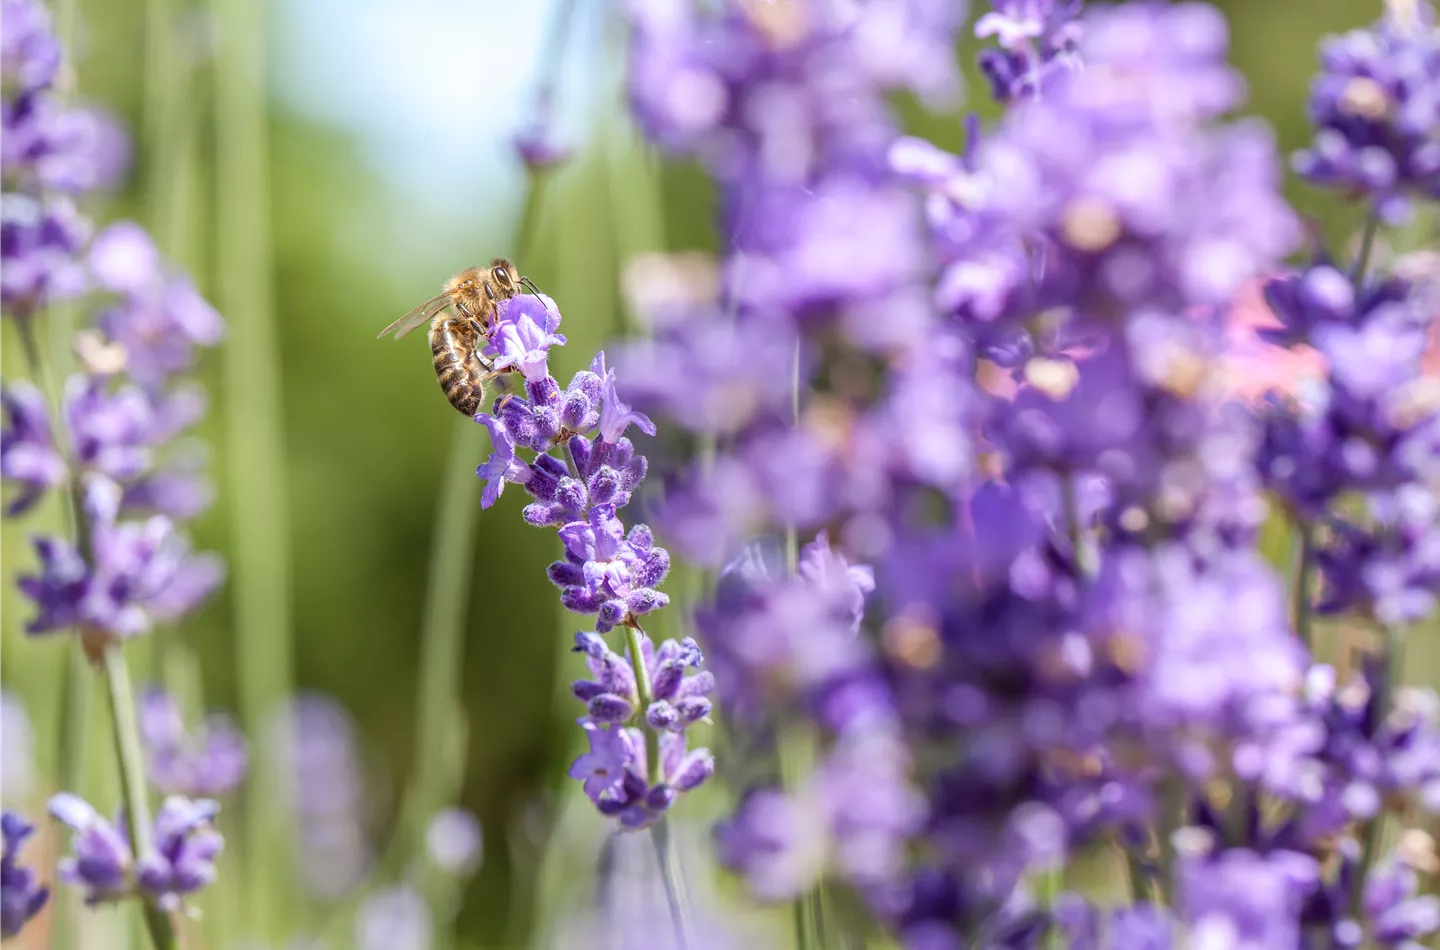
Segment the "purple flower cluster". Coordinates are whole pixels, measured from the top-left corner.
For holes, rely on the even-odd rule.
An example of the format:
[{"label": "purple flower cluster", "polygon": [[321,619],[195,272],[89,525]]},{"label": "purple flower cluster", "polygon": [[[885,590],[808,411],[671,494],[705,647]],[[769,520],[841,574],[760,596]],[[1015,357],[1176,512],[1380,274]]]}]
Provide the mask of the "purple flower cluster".
[{"label": "purple flower cluster", "polygon": [[40,883],[33,871],[19,865],[19,853],[24,843],[36,829],[16,813],[6,810],[0,817],[0,834],[3,838],[3,854],[0,858],[0,937],[8,938],[16,936],[30,919],[39,913],[49,897],[49,890]]},{"label": "purple flower cluster", "polygon": [[211,827],[220,807],[214,801],[173,796],[165,798],[155,818],[153,832],[155,853],[137,862],[128,836],[118,826],[99,815],[88,803],[66,792],[52,796],[49,806],[50,814],[74,831],[73,856],[62,860],[58,873],[62,881],[84,891],[87,904],[109,902],[140,895],[168,912],[180,909],[184,898],[212,882],[216,877],[215,861],[223,847],[223,838]]},{"label": "purple flower cluster", "polygon": [[[1244,98],[1222,17],[1205,3],[1137,3],[1091,10],[1064,0],[994,0],[975,31],[998,42],[980,64],[1007,113],[988,131],[971,119],[961,156],[898,134],[883,93],[912,79],[864,67],[865,28],[812,4],[655,0],[631,5],[630,104],[646,135],[670,152],[698,160],[718,185],[722,257],[713,294],[676,262],[671,286],[640,301],[654,335],[625,349],[620,372],[641,409],[697,436],[706,454],[671,477],[656,522],[688,557],[725,568],[698,624],[728,719],[758,749],[794,730],[810,737],[809,774],[755,783],[720,830],[721,855],[765,898],[794,898],[834,873],[856,887],[906,946],[1031,945],[1051,920],[1079,946],[1168,946],[1178,931],[1217,946],[1291,946],[1316,935],[1354,946],[1348,927],[1410,936],[1430,929],[1412,886],[1374,876],[1389,864],[1370,834],[1387,807],[1434,804],[1435,728],[1425,695],[1396,689],[1373,663],[1358,688],[1325,691],[1294,628],[1310,605],[1395,626],[1432,614],[1439,575],[1436,388],[1420,371],[1434,300],[1414,275],[1368,278],[1323,256],[1266,289],[1279,323],[1266,342],[1315,347],[1329,365],[1322,391],[1237,405],[1225,377],[1227,307],[1243,285],[1276,274],[1302,232],[1280,192],[1281,161],[1263,124],[1223,119]],[[1430,86],[1434,20],[1421,4],[1396,5],[1377,28],[1332,45],[1316,93],[1317,144],[1306,174],[1388,203],[1397,194],[1428,194],[1423,164],[1440,124]],[[1027,882],[1098,840],[1118,840],[1132,852],[1135,894],[1177,884],[1170,909],[1142,905],[1115,914],[1034,901]],[[1298,617],[1289,616],[1284,584],[1255,551],[1269,492],[1307,533]],[[584,526],[565,573],[571,588],[639,564],[604,512]],[[588,695],[592,719],[631,714],[633,702],[620,674]],[[919,58],[956,23],[914,15],[902,46]],[[1337,838],[1360,849],[1342,874],[1327,857]],[[787,565],[778,537],[817,537]],[[621,745],[591,736],[607,777]],[[1211,842],[1187,853],[1171,850],[1186,835]],[[1318,599],[1304,585],[1317,565],[1325,580]]]},{"label": "purple flower cluster", "polygon": [[0,281],[0,301],[6,314],[23,319],[52,301],[75,298],[89,285],[78,258],[90,235],[89,224],[77,213],[72,196],[115,185],[128,164],[128,140],[115,120],[99,108],[67,103],[57,86],[63,79],[63,53],[51,27],[49,11],[37,0],[5,0],[0,15],[0,46],[5,94],[0,101],[0,170],[4,193],[0,201],[0,258],[5,276]]},{"label": "purple flower cluster", "polygon": [[[658,588],[670,568],[669,552],[655,544],[650,527],[640,523],[627,530],[618,516],[644,478],[648,463],[625,435],[631,424],[653,436],[655,425],[620,399],[603,351],[562,390],[548,371],[548,348],[566,343],[557,332],[561,314],[550,297],[521,296],[501,303],[486,351],[498,369],[518,370],[524,378],[524,396],[506,393],[496,399],[493,413],[475,416],[490,432],[493,454],[476,472],[486,483],[481,504],[488,508],[498,500],[506,483],[522,484],[534,500],[524,508],[523,519],[534,527],[557,526],[565,557],[551,564],[548,573],[568,611],[595,616],[594,631],[577,633],[575,650],[586,655],[593,679],[575,681],[573,692],[589,709],[582,721],[591,747],[569,770],[603,814],[617,817],[626,828],[643,827],[657,822],[682,793],[701,785],[715,770],[708,749],[687,750],[686,728],[708,716],[713,679],[709,673],[685,677],[686,668],[698,668],[703,659],[693,640],[668,640],[656,647],[642,631],[642,619],[670,602]],[[619,627],[627,631],[627,657],[610,650],[602,637]],[[517,453],[523,448],[535,453],[528,461]]]},{"label": "purple flower cluster", "polygon": [[220,796],[234,789],[244,778],[247,761],[247,747],[243,736],[229,717],[221,714],[212,715],[192,733],[187,733],[179,706],[171,696],[160,688],[150,688],[142,697],[139,710],[140,732],[148,757],[148,772],[151,783],[162,793],[201,797]]},{"label": "purple flower cluster", "polygon": [[1312,146],[1295,156],[1294,169],[1311,182],[1373,201],[1378,216],[1395,223],[1409,217],[1410,198],[1440,199],[1440,147],[1434,139],[1436,99],[1440,94],[1440,36],[1436,33],[1434,13],[1426,3],[1391,1],[1384,15],[1371,26],[1326,39],[1320,46],[1321,71],[1312,86],[1308,111],[1316,130]]},{"label": "purple flower cluster", "polygon": [[[0,472],[11,495],[5,511],[13,517],[32,508],[47,492],[67,484],[84,496],[80,508],[87,522],[83,545],[48,536],[35,539],[41,575],[23,580],[21,589],[36,602],[40,612],[27,629],[35,633],[64,629],[78,623],[114,636],[131,636],[148,630],[155,621],[171,621],[197,608],[220,584],[225,570],[215,555],[191,555],[174,522],[200,514],[210,501],[210,487],[195,462],[198,449],[181,436],[204,416],[207,400],[199,386],[175,379],[193,366],[195,345],[212,346],[223,338],[224,322],[183,277],[167,271],[151,239],[135,224],[120,222],[99,234],[89,248],[90,287],[107,294],[111,304],[92,328],[76,337],[75,350],[84,372],[67,379],[56,426],[42,393],[31,383],[10,381],[0,391],[4,420],[0,435]],[[126,515],[147,515],[145,522],[125,520]]]}]

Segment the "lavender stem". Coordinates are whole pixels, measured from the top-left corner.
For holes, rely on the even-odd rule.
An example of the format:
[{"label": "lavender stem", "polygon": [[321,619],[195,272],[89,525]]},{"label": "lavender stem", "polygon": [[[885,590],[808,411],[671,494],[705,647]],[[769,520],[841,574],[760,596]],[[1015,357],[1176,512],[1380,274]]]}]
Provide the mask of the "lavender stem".
[{"label": "lavender stem", "polygon": [[[1379,729],[1388,714],[1403,661],[1404,631],[1399,625],[1387,624],[1384,628],[1385,663],[1375,693],[1370,702],[1375,729]],[[1363,835],[1361,856],[1351,887],[1350,899],[1352,916],[1362,919],[1365,884],[1378,852],[1386,812],[1382,810],[1366,822]]]},{"label": "lavender stem", "polygon": [[[154,852],[143,759],[129,674],[122,648],[112,641],[103,648],[102,663],[108,689],[115,748],[121,775],[122,794],[128,831],[137,863],[144,863]],[[169,917],[152,903],[146,901],[143,906],[145,924],[155,950],[171,950],[175,945],[175,935]]]},{"label": "lavender stem", "polygon": [[675,930],[678,950],[690,950],[694,945],[688,911],[688,904],[683,878],[675,858],[673,844],[669,832],[668,820],[663,819],[649,830],[660,869],[668,906]]},{"label": "lavender stem", "polygon": [[1306,522],[1297,525],[1296,548],[1294,560],[1293,621],[1298,638],[1307,649],[1312,649],[1312,620],[1313,614],[1311,592],[1313,585],[1314,562],[1313,551],[1315,530],[1312,524]]},{"label": "lavender stem", "polygon": [[[674,863],[667,828],[663,820],[650,830],[675,931],[679,950],[687,950],[692,945],[683,886]],[[626,626],[628,648],[627,652],[636,684],[636,691],[642,713],[654,702],[654,695],[642,648],[644,632],[637,626]],[[644,729],[647,756],[648,782],[653,785],[659,781],[661,776],[658,732],[647,725]]]}]

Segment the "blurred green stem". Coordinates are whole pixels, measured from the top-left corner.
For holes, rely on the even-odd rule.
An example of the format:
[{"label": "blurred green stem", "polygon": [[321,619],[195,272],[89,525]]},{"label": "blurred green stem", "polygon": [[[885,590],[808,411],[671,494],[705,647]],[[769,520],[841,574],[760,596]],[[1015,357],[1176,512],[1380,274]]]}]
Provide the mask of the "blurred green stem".
[{"label": "blurred green stem", "polygon": [[[154,855],[151,819],[147,797],[144,765],[129,675],[123,651],[118,643],[112,642],[103,647],[102,663],[107,683],[115,747],[122,780],[122,796],[130,841],[137,862],[144,862]],[[152,903],[147,901],[142,905],[145,925],[156,950],[174,950],[175,936],[169,917]]]},{"label": "blurred green stem", "polygon": [[[675,932],[679,950],[688,950],[693,944],[684,889],[674,858],[668,828],[663,820],[650,831]],[[653,691],[643,652],[644,631],[635,626],[627,626],[626,630],[629,658],[635,682],[641,720],[646,743],[648,782],[653,785],[659,782],[662,776],[659,742],[659,732],[643,721],[647,711],[654,701]]]},{"label": "blurred green stem", "polygon": [[678,865],[667,819],[661,819],[650,831],[674,928],[676,932],[678,950],[688,950],[695,946],[689,915],[688,902],[682,872]]},{"label": "blurred green stem", "polygon": [[1309,522],[1301,522],[1296,527],[1294,560],[1293,605],[1293,622],[1298,638],[1307,649],[1313,648],[1312,631],[1313,606],[1312,599],[1315,527]]},{"label": "blurred green stem", "polygon": [[[1370,705],[1374,728],[1378,728],[1388,716],[1403,665],[1405,630],[1398,625],[1388,624],[1384,628],[1383,665],[1378,684]],[[1367,821],[1363,829],[1360,862],[1352,882],[1350,898],[1352,916],[1364,920],[1363,907],[1365,884],[1379,851],[1381,837],[1385,821],[1386,811],[1382,809]]]},{"label": "blurred green stem", "polygon": [[[60,706],[58,762],[60,788],[79,794],[83,791],[89,736],[88,726],[92,707],[92,674],[78,638],[65,639],[62,648],[64,652],[60,674]],[[62,415],[57,378],[60,361],[52,348],[52,371],[47,374],[35,337],[33,315],[15,320],[32,382],[45,394],[48,418],[56,435],[64,431],[59,421]],[[73,891],[65,887],[57,892],[50,946],[64,950],[76,945],[79,905]],[[67,493],[64,509],[65,533],[88,558],[88,539],[81,535],[84,524],[78,489]],[[46,313],[53,319],[54,307]],[[62,351],[68,355],[68,344]]]},{"label": "blurred green stem", "polygon": [[[266,4],[261,0],[213,0],[220,42],[215,68],[216,194],[216,258],[225,263],[216,276],[220,308],[230,320],[230,337],[224,349],[226,389],[224,395],[232,506],[234,630],[240,714],[246,730],[257,743],[271,716],[282,709],[291,689],[290,549],[280,364],[272,307],[272,256],[268,218],[269,205],[265,57]],[[271,747],[255,757],[248,777],[244,850],[246,918],[252,935],[268,939],[281,936],[270,895],[287,902],[293,890],[287,885],[294,839],[287,729],[271,732]]]}]

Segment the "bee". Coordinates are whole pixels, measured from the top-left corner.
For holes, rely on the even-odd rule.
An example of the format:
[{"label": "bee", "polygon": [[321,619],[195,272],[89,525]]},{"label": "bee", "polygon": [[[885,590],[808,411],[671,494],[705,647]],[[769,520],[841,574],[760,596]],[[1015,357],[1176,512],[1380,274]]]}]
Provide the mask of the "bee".
[{"label": "bee", "polygon": [[[501,373],[482,354],[493,327],[497,303],[520,294],[523,286],[538,294],[534,284],[520,275],[514,265],[504,258],[496,258],[488,268],[473,267],[465,269],[450,279],[441,293],[408,312],[379,333],[377,339],[392,334],[399,339],[427,321],[433,320],[429,334],[434,368],[441,388],[450,404],[467,416],[474,416],[483,401],[487,384]],[[434,319],[447,308],[455,314],[442,319]]]}]

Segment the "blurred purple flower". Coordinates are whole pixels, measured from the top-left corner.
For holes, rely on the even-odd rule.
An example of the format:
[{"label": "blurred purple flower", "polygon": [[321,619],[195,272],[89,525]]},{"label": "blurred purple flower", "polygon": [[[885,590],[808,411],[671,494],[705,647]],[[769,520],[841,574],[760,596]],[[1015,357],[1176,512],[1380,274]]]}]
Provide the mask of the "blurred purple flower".
[{"label": "blurred purple flower", "polygon": [[1311,182],[1368,197],[1384,219],[1393,223],[1407,218],[1410,195],[1431,199],[1440,198],[1440,148],[1434,138],[1439,123],[1435,102],[1440,95],[1440,41],[1427,3],[1393,3],[1382,18],[1370,26],[1327,38],[1320,46],[1321,72],[1312,83],[1309,112],[1317,131],[1311,146],[1294,156],[1294,169]]},{"label": "blurred purple flower", "polygon": [[18,587],[38,606],[39,614],[25,628],[32,634],[52,632],[79,624],[123,638],[149,632],[155,620],[170,620],[199,606],[213,591],[222,574],[213,560],[191,558],[187,543],[175,533],[170,519],[156,515],[143,522],[117,522],[121,492],[117,484],[96,474],[86,481],[84,514],[90,521],[92,565],[87,563],[69,542],[48,536],[34,540],[42,573],[19,578]]},{"label": "blurred purple flower", "polygon": [[436,814],[427,828],[426,837],[427,852],[433,865],[454,876],[468,876],[473,874],[483,860],[483,832],[479,821],[473,813],[461,808],[448,808]]},{"label": "blurred purple flower", "polygon": [[24,316],[52,302],[76,298],[84,292],[87,284],[84,271],[76,257],[90,236],[90,223],[78,213],[71,199],[61,196],[42,201],[20,193],[5,192],[0,198],[0,285],[0,301],[6,313],[15,316]]},{"label": "blurred purple flower", "polygon": [[1180,870],[1180,907],[1191,940],[1206,945],[1254,948],[1300,946],[1300,913],[1305,898],[1319,883],[1319,864],[1309,855],[1280,851],[1265,855],[1242,849],[1230,849],[1211,856],[1194,857],[1185,861]]},{"label": "blurred purple flower", "polygon": [[6,505],[5,512],[11,517],[31,509],[47,491],[64,484],[68,469],[55,445],[44,395],[36,387],[25,381],[7,383],[0,391],[0,406],[4,410],[5,426],[0,432],[0,477],[20,488]]},{"label": "blurred purple flower", "polygon": [[431,950],[434,925],[430,909],[423,897],[408,885],[402,884],[383,888],[367,896],[356,912],[354,945],[357,950]]},{"label": "blurred purple flower", "polygon": [[223,848],[223,837],[211,825],[219,810],[218,803],[205,799],[190,799],[173,794],[164,800],[155,817],[154,840],[156,853],[138,864],[137,876],[140,889],[155,900],[160,909],[170,912],[179,911],[183,898],[205,887],[216,879],[215,861]]},{"label": "blurred purple flower", "polygon": [[3,74],[7,86],[13,81],[19,92],[30,93],[49,87],[54,81],[59,71],[62,59],[62,51],[54,34],[48,9],[37,0],[4,0],[0,13],[0,60],[3,64]]},{"label": "blurred purple flower", "polygon": [[61,860],[57,870],[60,880],[84,891],[86,904],[94,904],[128,897],[133,859],[129,839],[115,825],[100,816],[87,802],[70,793],[59,793],[50,799],[48,807],[50,814],[73,831],[72,856]]},{"label": "blurred purple flower", "polygon": [[245,739],[228,716],[212,715],[192,733],[187,733],[178,704],[160,688],[151,688],[142,696],[138,710],[141,736],[146,748],[150,781],[163,793],[208,797],[222,795],[234,789],[244,777],[247,761]]},{"label": "blurred purple flower", "polygon": [[291,785],[288,794],[295,807],[298,835],[294,855],[300,866],[302,882],[311,894],[325,901],[336,901],[354,890],[368,874],[375,855],[365,829],[368,805],[357,727],[349,712],[331,696],[314,692],[302,692],[293,697],[273,726],[286,732],[277,743],[289,752],[290,768],[285,780]]},{"label": "blurred purple flower", "polygon": [[18,935],[25,924],[41,910],[49,896],[49,890],[40,883],[33,871],[18,864],[19,853],[24,843],[36,829],[15,812],[7,810],[0,817],[0,833],[3,837],[3,856],[0,860],[0,937],[9,938]]}]

